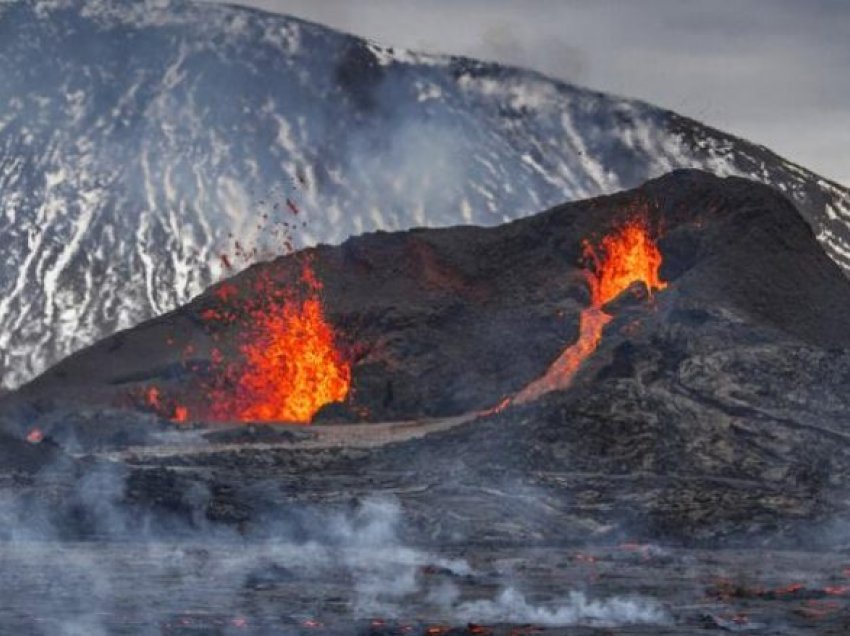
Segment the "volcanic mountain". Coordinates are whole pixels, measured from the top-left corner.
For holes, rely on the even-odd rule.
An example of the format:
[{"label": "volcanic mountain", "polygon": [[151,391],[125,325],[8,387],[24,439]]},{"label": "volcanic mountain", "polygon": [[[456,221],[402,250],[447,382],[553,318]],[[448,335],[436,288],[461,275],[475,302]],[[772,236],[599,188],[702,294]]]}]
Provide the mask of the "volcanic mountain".
[{"label": "volcanic mountain", "polygon": [[[631,188],[675,168],[702,168],[717,174],[745,176],[776,187],[796,204],[830,257],[846,270],[850,265],[849,192],[757,146],[653,106],[580,88],[526,71],[466,59],[416,54],[382,46],[295,19],[211,3],[90,0],[0,2],[0,248],[5,256],[0,281],[0,383],[14,387],[82,346],[184,303],[221,276],[247,263],[233,253],[253,253],[259,226],[276,228],[306,244],[338,242],[361,232],[459,224],[495,225],[570,200]],[[539,318],[531,359],[571,331],[571,322]],[[457,386],[429,409],[448,409],[481,401],[485,388]],[[499,390],[540,364],[520,361],[515,374],[500,371]],[[484,322],[469,336],[474,342],[509,324]],[[575,245],[558,258],[575,257]],[[492,369],[503,367],[493,352]],[[277,239],[262,247],[280,249]]]},{"label": "volcanic mountain", "polygon": [[[337,423],[367,437],[372,422],[419,421],[427,437],[351,451],[221,449],[198,456],[147,457],[142,464],[217,467],[230,503],[210,503],[217,516],[236,500],[263,508],[243,470],[297,479],[296,497],[374,489],[374,475],[395,492],[428,493],[401,495],[427,535],[448,540],[457,532],[484,532],[495,540],[508,540],[515,531],[549,541],[625,532],[689,542],[768,535],[788,541],[810,536],[818,522],[846,514],[850,408],[845,388],[850,372],[850,281],[823,251],[809,225],[792,203],[772,189],[737,177],[720,178],[696,171],[677,171],[629,192],[568,204],[493,228],[468,226],[367,234],[334,246],[320,246],[256,266],[210,289],[188,305],[105,340],[65,360],[6,399],[9,427],[20,436],[34,423],[62,446],[79,431],[112,435],[141,411],[198,422],[262,421],[262,411],[243,411],[250,398],[265,399],[264,387],[240,382],[262,360],[247,356],[254,338],[262,350],[272,350],[263,318],[269,299],[294,303],[279,316],[318,297],[331,353],[310,367],[305,377],[335,379],[341,388],[313,410],[315,422]],[[470,492],[473,484],[508,483],[538,490],[548,512],[507,526],[495,492]],[[305,439],[338,428],[314,426],[281,433],[272,428],[255,440]],[[141,484],[134,497],[159,499],[175,482],[146,481],[152,473],[140,469]],[[580,356],[573,369],[542,390],[527,392],[542,378],[550,378],[567,351]],[[602,318],[591,345],[574,349],[587,336],[590,317]],[[433,518],[431,506],[452,506],[453,518]],[[306,297],[280,296],[279,290],[300,290]],[[210,433],[237,440],[239,430]],[[260,434],[243,426],[247,438]]]}]

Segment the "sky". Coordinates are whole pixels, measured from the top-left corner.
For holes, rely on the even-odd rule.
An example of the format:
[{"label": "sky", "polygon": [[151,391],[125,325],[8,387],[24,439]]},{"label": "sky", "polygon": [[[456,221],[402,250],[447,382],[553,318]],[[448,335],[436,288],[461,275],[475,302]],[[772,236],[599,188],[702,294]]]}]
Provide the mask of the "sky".
[{"label": "sky", "polygon": [[237,3],[297,16],[389,45],[427,52],[464,55],[536,69],[550,76],[598,90],[646,100],[763,145],[825,177],[850,185],[850,0],[237,0]]}]

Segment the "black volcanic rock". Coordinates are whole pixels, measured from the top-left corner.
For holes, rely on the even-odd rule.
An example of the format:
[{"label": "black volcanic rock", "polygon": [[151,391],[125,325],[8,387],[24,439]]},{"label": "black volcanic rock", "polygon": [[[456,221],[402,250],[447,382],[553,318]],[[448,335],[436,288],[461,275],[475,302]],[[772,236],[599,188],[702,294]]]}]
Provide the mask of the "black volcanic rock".
[{"label": "black volcanic rock", "polygon": [[[352,357],[355,393],[345,413],[366,413],[374,421],[451,415],[487,408],[539,376],[576,336],[579,311],[589,303],[581,256],[582,239],[598,239],[625,219],[640,215],[658,232],[667,288],[648,297],[630,290],[606,306],[613,315],[597,351],[586,361],[570,389],[427,437],[370,448],[242,448],[145,460],[134,467],[134,505],[147,505],[207,485],[207,518],[246,524],[292,502],[354,499],[380,490],[400,497],[416,538],[450,542],[473,536],[480,542],[546,542],[608,540],[631,537],[691,543],[774,541],[792,543],[822,538],[821,528],[850,516],[846,503],[850,470],[850,321],[850,283],[823,251],[795,207],[772,189],[738,178],[722,179],[694,171],[680,171],[618,195],[566,205],[495,228],[466,227],[371,234],[309,252],[323,284],[326,310]],[[234,329],[199,319],[217,300],[214,288],[187,306],[102,342],[64,361],[5,401],[8,408],[51,402],[60,411],[114,405],[153,382],[168,392],[191,386],[211,347],[235,339]],[[297,255],[254,267],[229,281],[247,299],[258,277],[294,281],[304,257]],[[181,479],[147,488],[150,466],[179,466]],[[193,372],[178,357],[185,344],[194,345]]]}]

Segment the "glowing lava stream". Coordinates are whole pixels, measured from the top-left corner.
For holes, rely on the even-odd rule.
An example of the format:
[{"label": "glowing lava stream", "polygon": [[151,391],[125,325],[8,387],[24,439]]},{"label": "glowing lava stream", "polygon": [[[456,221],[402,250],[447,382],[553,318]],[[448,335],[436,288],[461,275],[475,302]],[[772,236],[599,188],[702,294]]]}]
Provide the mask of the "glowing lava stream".
[{"label": "glowing lava stream", "polygon": [[[605,326],[613,317],[604,311],[602,307],[638,281],[643,283],[650,294],[655,290],[663,290],[668,285],[658,277],[663,258],[643,222],[631,220],[604,237],[597,249],[589,242],[584,242],[584,256],[591,266],[586,272],[591,294],[591,305],[580,313],[579,339],[557,358],[544,375],[523,388],[510,402],[520,404],[532,401],[551,391],[568,388],[582,363],[597,349]],[[507,400],[500,407],[508,406]]]}]

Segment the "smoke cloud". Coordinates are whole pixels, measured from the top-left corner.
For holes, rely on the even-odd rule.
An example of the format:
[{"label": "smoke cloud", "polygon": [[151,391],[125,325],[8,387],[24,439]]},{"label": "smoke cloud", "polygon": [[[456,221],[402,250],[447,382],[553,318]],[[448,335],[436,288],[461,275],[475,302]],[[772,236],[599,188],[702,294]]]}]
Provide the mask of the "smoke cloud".
[{"label": "smoke cloud", "polygon": [[708,3],[697,0],[596,1],[556,0],[517,2],[510,0],[465,0],[461,2],[422,2],[415,0],[360,0],[354,8],[348,0],[241,0],[243,4],[309,19],[391,45],[425,51],[452,53],[533,68],[551,76],[610,92],[646,100],[763,144],[814,171],[850,186],[850,161],[845,150],[850,141],[849,84],[837,80],[850,60],[846,43],[850,14],[850,4],[837,0],[796,3],[785,0],[755,0],[745,3]]}]

